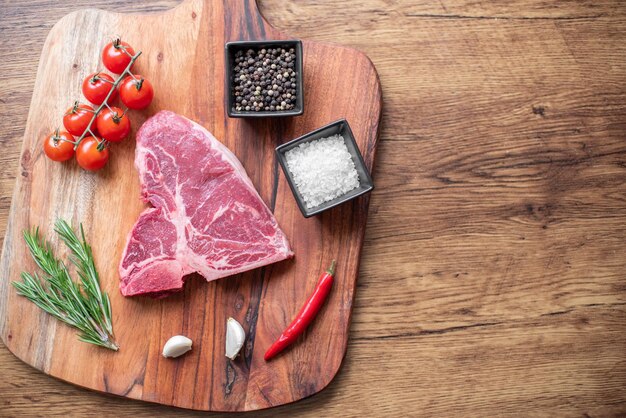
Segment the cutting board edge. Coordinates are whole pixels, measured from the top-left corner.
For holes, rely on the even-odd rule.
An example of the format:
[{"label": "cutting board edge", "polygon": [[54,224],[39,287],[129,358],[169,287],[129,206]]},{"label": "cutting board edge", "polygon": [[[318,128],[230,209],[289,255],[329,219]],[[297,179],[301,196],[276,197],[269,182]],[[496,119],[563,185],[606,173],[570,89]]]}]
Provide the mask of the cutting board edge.
[{"label": "cutting board edge", "polygon": [[[15,169],[16,174],[7,221],[0,258],[0,270],[9,269],[9,263],[7,259],[9,250],[9,243],[12,243],[12,236],[15,234],[13,230],[13,221],[16,215],[17,209],[17,199],[22,182],[26,168],[24,162],[27,150],[29,157],[29,163],[32,158],[30,151],[30,144],[27,140],[26,131],[22,136],[21,146],[18,163]],[[0,338],[10,352],[22,361],[44,372],[43,368],[39,368],[29,363],[13,351],[10,339],[7,341],[7,334],[8,318],[7,309],[9,294],[12,288],[11,283],[6,283],[7,294],[0,298],[0,315],[2,320],[0,322]],[[65,15],[54,24],[48,32],[40,53],[37,66],[37,75],[42,68],[46,49],[49,44],[55,31],[64,21],[69,19],[72,15],[76,15],[81,11],[75,11]],[[34,94],[37,82],[37,77],[33,86],[26,123],[31,119],[32,110],[35,103],[35,99]],[[26,175],[30,175],[30,171],[26,171]],[[6,278],[7,282],[11,278]]]},{"label": "cutting board edge", "polygon": [[[220,412],[238,412],[230,410],[211,408],[204,408],[180,406],[173,403],[164,403],[142,398],[140,392],[138,397],[132,394],[119,394],[67,380],[55,373],[50,373],[44,363],[40,366],[15,351],[7,332],[8,322],[7,310],[9,294],[0,300],[0,314],[3,318],[0,322],[0,337],[11,353],[24,363],[56,379],[88,390],[107,395],[112,395],[130,399],[175,407],[181,409]],[[10,238],[18,235],[14,228],[14,219],[18,214],[19,208],[17,204],[17,198],[25,175],[29,175],[35,153],[29,153],[33,146],[38,141],[27,138],[26,132],[23,137],[20,159],[16,168],[16,176],[0,259],[0,268],[10,264],[8,259],[10,251],[9,244],[13,242]],[[331,42],[303,39],[303,42],[348,51],[367,64],[375,77],[375,86],[377,90],[379,112],[372,126],[375,132],[369,145],[373,150],[371,161],[366,163],[373,172],[382,119],[382,88],[379,75],[371,59],[363,52],[355,48]],[[37,74],[43,65],[46,48],[53,39],[56,32],[67,23],[91,13],[101,13],[111,15],[131,15],[135,13],[124,13],[112,12],[96,8],[85,8],[70,12],[59,19],[51,28],[46,36],[38,62]],[[341,369],[347,353],[348,339],[344,339],[343,343],[341,360],[337,362],[329,376],[315,391],[301,398],[278,404],[258,407],[240,409],[239,412],[267,409],[296,402],[302,399],[308,398],[324,390],[331,384]],[[261,17],[263,23],[285,37],[295,38],[277,29],[267,21],[258,9],[257,0],[252,3],[257,7],[257,12]],[[174,12],[187,2],[182,3],[170,9],[161,12],[145,14],[137,13],[138,15],[149,16],[163,15]],[[37,86],[38,77],[33,86],[27,121],[31,119],[34,104],[34,92]],[[361,259],[365,229],[363,229],[359,250],[357,269]],[[348,317],[348,331],[352,320],[354,297],[351,302]],[[370,201],[368,196],[366,207],[366,224]],[[12,286],[7,282],[6,287],[8,292],[12,291]],[[44,154],[40,153],[36,158],[42,158]],[[357,274],[353,287],[356,289]],[[18,303],[30,303],[25,300]],[[41,311],[39,315],[47,315]],[[62,327],[67,325],[56,323]],[[267,37],[273,39],[278,37]]]}]

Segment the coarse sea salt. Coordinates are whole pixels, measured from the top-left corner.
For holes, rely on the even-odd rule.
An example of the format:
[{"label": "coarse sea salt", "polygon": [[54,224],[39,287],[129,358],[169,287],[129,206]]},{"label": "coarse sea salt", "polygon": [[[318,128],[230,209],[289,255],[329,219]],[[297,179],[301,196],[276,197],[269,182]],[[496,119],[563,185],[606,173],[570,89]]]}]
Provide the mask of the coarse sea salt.
[{"label": "coarse sea salt", "polygon": [[298,145],[285,153],[285,159],[293,180],[304,201],[307,208],[314,208],[326,202],[345,194],[359,186],[359,177],[350,153],[346,146],[344,138],[340,135],[334,135]]}]

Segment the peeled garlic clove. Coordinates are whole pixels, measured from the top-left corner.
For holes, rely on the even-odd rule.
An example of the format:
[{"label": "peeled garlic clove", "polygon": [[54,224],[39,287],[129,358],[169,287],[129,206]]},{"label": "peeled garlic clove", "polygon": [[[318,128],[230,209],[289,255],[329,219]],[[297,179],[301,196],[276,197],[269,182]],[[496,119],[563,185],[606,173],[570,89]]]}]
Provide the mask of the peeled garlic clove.
[{"label": "peeled garlic clove", "polygon": [[236,357],[243,346],[245,339],[245,332],[241,324],[236,320],[231,317],[229,317],[227,321],[226,340],[225,347],[226,345],[226,351],[225,356],[232,360]]},{"label": "peeled garlic clove", "polygon": [[170,338],[165,344],[162,353],[164,357],[177,357],[192,349],[192,340],[182,335],[177,335]]}]

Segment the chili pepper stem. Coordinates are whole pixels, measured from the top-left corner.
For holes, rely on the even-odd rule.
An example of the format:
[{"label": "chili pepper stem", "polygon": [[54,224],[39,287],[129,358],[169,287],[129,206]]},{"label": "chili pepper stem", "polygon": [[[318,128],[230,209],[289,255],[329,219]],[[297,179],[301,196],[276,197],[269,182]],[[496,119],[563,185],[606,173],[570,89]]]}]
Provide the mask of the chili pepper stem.
[{"label": "chili pepper stem", "polygon": [[331,265],[326,271],[329,274],[333,276],[334,276],[335,272],[336,264],[336,260],[333,259]]}]

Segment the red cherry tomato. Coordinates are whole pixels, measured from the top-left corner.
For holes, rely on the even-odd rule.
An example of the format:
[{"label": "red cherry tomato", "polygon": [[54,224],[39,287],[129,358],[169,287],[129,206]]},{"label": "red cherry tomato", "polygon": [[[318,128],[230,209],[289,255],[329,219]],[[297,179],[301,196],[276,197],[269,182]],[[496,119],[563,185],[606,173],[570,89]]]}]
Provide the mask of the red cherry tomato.
[{"label": "red cherry tomato", "polygon": [[76,159],[79,165],[84,169],[90,171],[95,171],[99,170],[105,166],[109,158],[109,150],[105,143],[99,150],[100,141],[96,138],[92,136],[86,136],[80,143],[76,151]]},{"label": "red cherry tomato", "polygon": [[96,124],[97,129],[101,136],[108,141],[113,142],[117,142],[121,141],[130,133],[131,127],[129,118],[122,110],[116,107],[106,108],[101,111],[97,117]]},{"label": "red cherry tomato", "polygon": [[130,109],[143,109],[149,106],[153,98],[154,94],[153,88],[151,83],[140,75],[135,75],[134,78],[130,76],[124,79],[119,86],[119,93],[121,101]]},{"label": "red cherry tomato", "polygon": [[44,151],[47,157],[54,161],[63,162],[61,161],[66,161],[72,158],[74,154],[74,137],[65,131],[59,131],[57,130],[46,137],[43,144]]},{"label": "red cherry tomato", "polygon": [[[89,123],[92,119],[94,110],[92,106],[85,104],[79,104],[77,101],[74,106],[68,109],[63,118],[63,125],[69,133],[75,136],[79,136],[83,134],[89,125]],[[95,120],[90,126],[90,127],[93,132],[95,129]]]},{"label": "red cherry tomato", "polygon": [[[82,85],[82,91],[85,98],[95,105],[101,105],[111,90],[114,82],[113,78],[107,74],[103,73],[94,73],[85,78]],[[115,99],[117,92],[115,89],[107,102],[110,103]]]},{"label": "red cherry tomato", "polygon": [[121,41],[119,38],[105,46],[102,52],[102,61],[107,69],[116,74],[121,74],[126,68],[130,62],[132,57],[135,53],[132,47],[128,43]]}]

